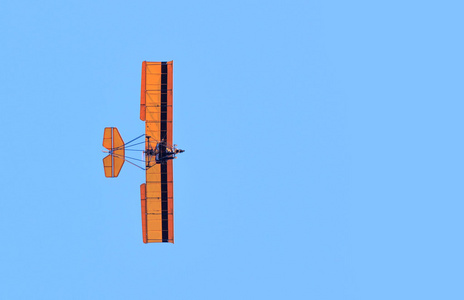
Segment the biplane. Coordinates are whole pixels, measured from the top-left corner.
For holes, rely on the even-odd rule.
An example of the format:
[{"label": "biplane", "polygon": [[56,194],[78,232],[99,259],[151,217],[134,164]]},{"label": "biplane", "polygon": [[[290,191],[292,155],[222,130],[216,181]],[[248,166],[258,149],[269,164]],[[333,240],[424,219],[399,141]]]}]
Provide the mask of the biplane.
[{"label": "biplane", "polygon": [[[104,128],[103,146],[109,151],[103,151],[109,154],[103,159],[105,177],[117,177],[124,163],[128,162],[144,170],[146,174],[146,182],[140,185],[143,243],[150,243],[165,242],[174,243],[173,204],[173,161],[178,153],[185,152],[172,144],[173,134],[173,62],[142,62],[142,76],[140,110],[140,119],[145,122],[145,133],[127,143],[124,142],[117,128],[113,127]],[[142,159],[126,156],[127,151],[142,151]],[[144,144],[144,150],[138,150],[131,147]],[[145,138],[141,143],[139,138]]]}]

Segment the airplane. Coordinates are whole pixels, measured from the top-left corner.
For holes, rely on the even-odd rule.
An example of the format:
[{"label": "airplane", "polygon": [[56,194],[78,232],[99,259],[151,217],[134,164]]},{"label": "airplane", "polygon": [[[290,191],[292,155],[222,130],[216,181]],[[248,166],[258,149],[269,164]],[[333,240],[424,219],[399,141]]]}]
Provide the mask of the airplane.
[{"label": "airplane", "polygon": [[[145,183],[140,186],[142,221],[142,235],[144,243],[174,243],[173,200],[173,160],[177,158],[176,155],[185,151],[172,144],[173,134],[173,61],[165,62],[151,62],[143,61],[142,66],[142,76],[140,110],[140,119],[145,122],[145,133],[125,144],[116,126],[104,128],[103,146],[109,151],[103,151],[108,154],[103,160],[105,176],[111,178],[117,177],[125,161],[145,171],[146,175]],[[142,159],[127,156],[125,151],[142,151]],[[131,147],[144,143],[144,150],[135,150]],[[135,143],[139,138],[144,138],[144,141]],[[137,163],[143,162],[142,167]]]}]

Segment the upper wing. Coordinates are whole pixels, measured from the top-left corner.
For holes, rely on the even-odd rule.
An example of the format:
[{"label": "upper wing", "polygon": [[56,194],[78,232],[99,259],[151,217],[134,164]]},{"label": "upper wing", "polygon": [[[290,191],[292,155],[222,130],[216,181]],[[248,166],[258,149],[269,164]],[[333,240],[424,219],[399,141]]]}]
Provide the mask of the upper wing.
[{"label": "upper wing", "polygon": [[[163,140],[172,145],[172,110],[173,100],[172,96],[173,62],[143,62],[142,69],[141,106],[140,119],[146,122],[145,129],[145,133],[152,143]],[[142,226],[143,238],[144,243],[155,242],[174,242],[173,227],[173,174],[172,161],[169,161],[165,164],[157,164],[146,170],[146,184],[141,185]]]},{"label": "upper wing", "polygon": [[174,243],[173,218],[173,192],[172,161],[168,161],[167,164],[157,164],[149,169],[150,173],[147,172],[147,182],[141,185],[141,202],[143,243],[160,242],[167,242]]},{"label": "upper wing", "polygon": [[173,86],[173,61],[168,62],[143,62],[142,67],[141,107],[140,118],[142,121],[146,121],[146,135],[157,140],[165,140],[168,144],[172,144],[172,126]]}]

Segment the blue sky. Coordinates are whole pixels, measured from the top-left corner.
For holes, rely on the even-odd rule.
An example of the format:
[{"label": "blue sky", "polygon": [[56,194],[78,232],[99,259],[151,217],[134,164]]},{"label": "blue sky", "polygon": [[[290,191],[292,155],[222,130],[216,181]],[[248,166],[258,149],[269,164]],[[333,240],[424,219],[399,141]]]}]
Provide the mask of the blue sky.
[{"label": "blue sky", "polygon": [[[463,79],[462,4],[458,1],[130,1],[6,1],[0,1],[0,137],[2,141],[0,221],[0,299],[14,299],[282,299],[463,299],[462,217],[463,208]],[[126,164],[117,179],[105,179],[102,164],[103,127],[117,126],[126,141],[138,136],[145,130],[139,116],[141,61],[174,61],[174,141],[186,151],[175,161],[175,244],[142,244],[139,185],[144,181],[144,172]]]}]

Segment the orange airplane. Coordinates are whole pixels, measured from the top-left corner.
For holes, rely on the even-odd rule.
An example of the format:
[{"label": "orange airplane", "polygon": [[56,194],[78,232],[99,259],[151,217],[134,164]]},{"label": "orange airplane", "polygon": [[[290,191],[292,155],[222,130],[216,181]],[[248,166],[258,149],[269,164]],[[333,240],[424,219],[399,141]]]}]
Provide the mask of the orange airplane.
[{"label": "orange airplane", "polygon": [[[185,152],[172,144],[173,114],[173,61],[167,62],[144,62],[142,64],[142,74],[140,120],[145,121],[145,133],[125,144],[116,127],[108,127],[104,129],[103,146],[109,151],[103,151],[109,154],[103,160],[104,169],[106,177],[117,177],[125,161],[146,171],[146,182],[140,186],[141,196],[142,228],[143,243],[167,242],[174,243],[173,216],[173,161],[178,153]],[[142,151],[143,159],[138,159],[126,156],[126,151]],[[127,148],[144,143],[144,150],[135,150]],[[144,137],[145,141],[133,144],[137,139]],[[145,163],[141,167],[135,161],[139,161]]]}]

